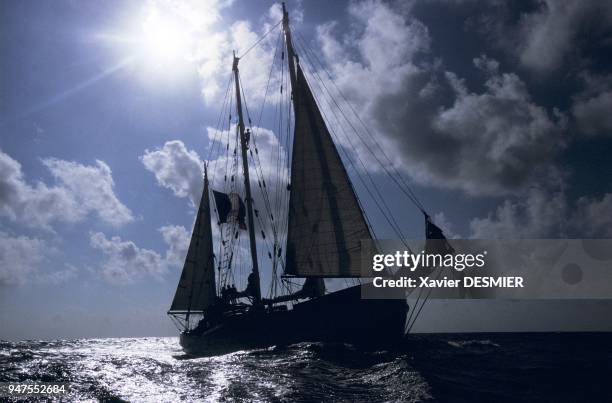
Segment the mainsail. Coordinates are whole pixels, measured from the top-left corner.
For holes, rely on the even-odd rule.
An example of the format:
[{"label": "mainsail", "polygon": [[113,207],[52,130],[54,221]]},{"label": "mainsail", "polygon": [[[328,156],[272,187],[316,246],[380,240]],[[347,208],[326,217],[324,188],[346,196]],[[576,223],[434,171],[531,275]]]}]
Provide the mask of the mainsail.
[{"label": "mainsail", "polygon": [[295,116],[295,130],[291,171],[291,187],[287,241],[287,249],[285,274],[297,276],[346,277],[360,276],[361,239],[372,239],[368,227],[346,171],[298,62],[297,71],[293,93]]},{"label": "mainsail", "polygon": [[210,208],[208,180],[205,168],[205,175],[204,186],[191,240],[178,286],[169,313],[186,313],[204,310],[215,302],[215,279]]}]

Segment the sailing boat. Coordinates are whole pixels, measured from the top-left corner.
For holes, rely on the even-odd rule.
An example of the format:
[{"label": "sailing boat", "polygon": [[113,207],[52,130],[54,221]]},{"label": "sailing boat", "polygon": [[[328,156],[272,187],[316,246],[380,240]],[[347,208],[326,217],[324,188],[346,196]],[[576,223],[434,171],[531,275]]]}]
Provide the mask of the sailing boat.
[{"label": "sailing boat", "polygon": [[[261,216],[254,207],[249,168],[249,154],[253,157],[250,131],[246,128],[242,105],[244,93],[240,83],[238,65],[240,60],[235,54],[232,68],[235,87],[235,106],[237,113],[235,162],[241,159],[244,201],[237,193],[213,192],[219,226],[231,227],[221,234],[220,256],[214,255],[209,174],[205,164],[203,191],[185,263],[169,314],[181,328],[180,343],[186,353],[197,355],[211,355],[250,348],[307,341],[333,341],[361,344],[392,343],[404,336],[408,306],[405,300],[361,299],[361,283],[328,293],[324,280],[336,278],[355,279],[360,277],[361,240],[373,240],[370,227],[316,99],[312,92],[293,46],[288,14],[283,3],[282,32],[285,44],[287,68],[291,86],[291,102],[294,113],[294,131],[290,168],[290,180],[287,187],[288,199],[285,254],[277,236],[269,257],[275,262],[272,282],[276,281],[276,267],[280,261],[284,268],[283,281],[304,280],[301,288],[296,291],[289,287],[266,298],[262,297],[255,220]],[[248,230],[248,247],[250,258],[250,271],[245,289],[241,291],[229,284],[227,272],[231,273],[237,237]],[[236,186],[232,175],[230,181]]]}]

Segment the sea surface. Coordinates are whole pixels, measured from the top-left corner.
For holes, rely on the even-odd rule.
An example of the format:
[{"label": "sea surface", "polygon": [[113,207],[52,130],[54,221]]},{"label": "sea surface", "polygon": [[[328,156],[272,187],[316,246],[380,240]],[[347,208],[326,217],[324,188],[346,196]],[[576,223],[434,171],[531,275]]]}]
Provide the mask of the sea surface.
[{"label": "sea surface", "polygon": [[65,382],[70,384],[70,391],[63,401],[148,401],[152,402],[197,401],[384,401],[497,402],[502,401],[599,402],[612,401],[612,334],[549,334],[477,334],[417,335],[408,337],[402,345],[392,350],[362,350],[346,344],[301,343],[289,346],[245,351],[208,358],[188,358],[181,351],[177,338],[128,338],[43,341],[0,342],[0,382]]}]

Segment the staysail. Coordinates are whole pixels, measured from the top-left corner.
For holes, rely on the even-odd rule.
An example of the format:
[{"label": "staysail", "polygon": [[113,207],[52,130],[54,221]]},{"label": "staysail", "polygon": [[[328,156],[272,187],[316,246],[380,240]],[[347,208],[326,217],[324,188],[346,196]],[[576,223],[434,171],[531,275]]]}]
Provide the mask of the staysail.
[{"label": "staysail", "polygon": [[346,171],[303,73],[298,63],[293,97],[295,113],[295,130],[291,171],[291,191],[290,195],[285,274],[303,277],[313,276],[328,277],[360,277],[361,239],[372,239],[368,227]]},{"label": "staysail", "polygon": [[207,175],[205,170],[204,187],[187,255],[177,289],[169,313],[185,313],[203,311],[215,302],[215,275],[214,268],[209,191]]}]

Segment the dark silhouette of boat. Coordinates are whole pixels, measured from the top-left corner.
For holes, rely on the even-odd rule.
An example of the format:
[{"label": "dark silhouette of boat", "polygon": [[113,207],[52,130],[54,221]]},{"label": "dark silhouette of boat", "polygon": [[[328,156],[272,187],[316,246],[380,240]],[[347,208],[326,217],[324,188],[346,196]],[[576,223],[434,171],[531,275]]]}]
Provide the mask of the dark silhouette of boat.
[{"label": "dark silhouette of boat", "polygon": [[[224,180],[230,192],[213,191],[210,195],[207,165],[204,165],[204,187],[184,267],[169,313],[181,329],[180,343],[187,354],[207,355],[223,353],[250,348],[309,341],[324,341],[371,345],[393,344],[403,337],[408,307],[405,299],[362,299],[362,285],[357,281],[361,276],[361,241],[373,240],[372,231],[323,116],[304,74],[293,45],[288,15],[283,3],[282,29],[285,47],[282,56],[286,63],[291,86],[291,96],[286,98],[293,108],[294,119],[290,179],[285,189],[276,189],[288,195],[285,226],[278,225],[280,211],[272,211],[267,203],[265,178],[258,177],[257,182],[264,196],[265,213],[256,211],[251,190],[249,159],[256,162],[260,155],[251,138],[251,128],[246,128],[242,107],[244,94],[238,68],[239,58],[234,55],[233,78],[238,119],[236,127],[236,147],[232,156],[228,142],[227,151],[233,167],[242,166],[243,183],[239,184],[232,172],[226,172]],[[272,283],[270,296],[262,299],[255,222],[257,217],[263,239],[266,227],[261,223],[262,217],[270,218],[273,235],[271,251],[268,256],[272,261]],[[239,247],[237,241],[243,232],[248,232],[250,272],[246,288],[239,292],[232,282],[235,247]],[[215,204],[220,232],[219,257],[213,253],[213,235],[211,221],[211,198]],[[335,278],[351,279],[354,285],[332,292],[327,292],[325,280]],[[427,234],[442,238],[442,232],[431,223],[426,214]],[[299,279],[303,282],[297,292],[290,286]],[[281,265],[284,275],[278,276],[276,270]],[[286,233],[286,244],[280,244]]]}]

